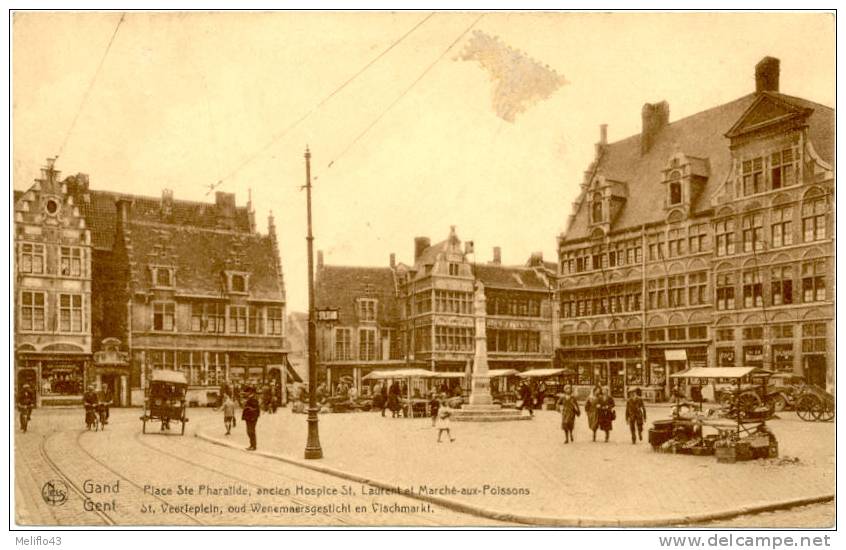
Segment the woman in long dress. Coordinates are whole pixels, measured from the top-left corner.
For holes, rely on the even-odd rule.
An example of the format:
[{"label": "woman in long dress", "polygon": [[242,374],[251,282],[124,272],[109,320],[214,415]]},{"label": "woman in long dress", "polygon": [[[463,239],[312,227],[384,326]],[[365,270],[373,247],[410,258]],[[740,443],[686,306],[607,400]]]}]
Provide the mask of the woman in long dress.
[{"label": "woman in long dress", "polygon": [[599,398],[602,392],[601,388],[598,386],[593,389],[592,394],[588,396],[585,405],[585,411],[587,415],[588,426],[593,435],[593,441],[596,442],[596,432],[599,426],[599,412],[598,408],[599,404]]},{"label": "woman in long dress", "polygon": [[580,411],[578,403],[576,399],[572,394],[572,387],[568,384],[564,389],[564,394],[560,400],[562,419],[562,429],[565,433],[565,444],[574,441],[573,428],[574,430],[575,417],[580,415]]},{"label": "woman in long dress", "polygon": [[612,423],[616,416],[615,409],[615,403],[610,394],[610,390],[606,388],[605,392],[600,392],[598,404],[598,418],[599,428],[605,432],[605,442],[609,442],[610,432],[612,429]]}]

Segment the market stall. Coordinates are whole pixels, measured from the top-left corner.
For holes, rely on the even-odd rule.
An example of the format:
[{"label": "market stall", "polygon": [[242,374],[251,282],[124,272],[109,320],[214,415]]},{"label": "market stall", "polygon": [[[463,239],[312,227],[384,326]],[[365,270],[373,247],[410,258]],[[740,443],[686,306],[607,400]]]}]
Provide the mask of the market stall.
[{"label": "market stall", "polygon": [[[716,455],[719,462],[731,462],[761,458],[774,458],[778,456],[778,446],[776,437],[766,425],[767,413],[763,411],[745,409],[737,398],[721,407],[702,412],[701,400],[697,407],[680,400],[681,391],[675,391],[677,401],[670,419],[656,420],[649,432],[649,440],[654,450],[673,453],[703,455]],[[677,381],[695,381],[700,385],[704,380],[711,384],[720,379],[731,380],[737,388],[736,395],[741,396],[741,381],[753,377],[766,377],[769,372],[758,367],[695,367],[669,375]]]}]

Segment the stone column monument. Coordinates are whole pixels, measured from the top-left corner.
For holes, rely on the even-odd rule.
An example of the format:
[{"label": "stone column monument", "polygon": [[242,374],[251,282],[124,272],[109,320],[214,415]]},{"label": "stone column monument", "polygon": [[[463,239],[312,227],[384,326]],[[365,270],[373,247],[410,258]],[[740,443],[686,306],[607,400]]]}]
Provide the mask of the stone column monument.
[{"label": "stone column monument", "polygon": [[475,348],[469,402],[453,414],[453,419],[457,421],[476,421],[481,422],[519,420],[530,420],[532,416],[523,416],[521,412],[514,409],[504,409],[499,405],[494,404],[490,389],[490,380],[487,357],[486,320],[486,300],[483,283],[477,280],[474,298]]}]

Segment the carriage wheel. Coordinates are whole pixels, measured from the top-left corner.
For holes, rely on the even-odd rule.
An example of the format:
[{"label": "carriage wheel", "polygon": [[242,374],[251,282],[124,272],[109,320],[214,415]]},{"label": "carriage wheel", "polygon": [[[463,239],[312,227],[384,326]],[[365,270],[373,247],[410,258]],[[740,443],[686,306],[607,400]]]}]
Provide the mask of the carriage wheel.
[{"label": "carriage wheel", "polygon": [[787,402],[783,395],[779,394],[775,394],[768,399],[768,401],[772,409],[776,412],[780,412],[784,411],[787,406]]},{"label": "carriage wheel", "polygon": [[738,397],[737,404],[739,413],[743,416],[747,416],[752,411],[760,404],[760,398],[756,395],[752,393],[743,393]]},{"label": "carriage wheel", "polygon": [[796,411],[799,417],[804,421],[812,421],[816,419],[815,417],[814,410],[818,403],[818,399],[812,395],[805,395],[799,399],[796,405]]},{"label": "carriage wheel", "polygon": [[814,409],[815,419],[826,422],[833,420],[835,412],[833,407],[831,404],[818,402],[816,407]]}]

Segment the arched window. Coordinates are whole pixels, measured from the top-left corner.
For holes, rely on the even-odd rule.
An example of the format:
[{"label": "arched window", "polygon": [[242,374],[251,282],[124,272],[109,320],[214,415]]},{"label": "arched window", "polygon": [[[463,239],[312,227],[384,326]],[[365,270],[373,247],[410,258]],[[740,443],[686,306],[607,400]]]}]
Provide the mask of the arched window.
[{"label": "arched window", "polygon": [[592,200],[592,219],[593,223],[598,223],[603,221],[603,217],[602,198],[600,193],[594,193]]}]

